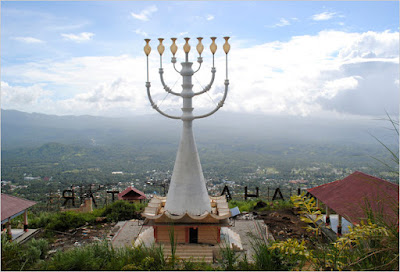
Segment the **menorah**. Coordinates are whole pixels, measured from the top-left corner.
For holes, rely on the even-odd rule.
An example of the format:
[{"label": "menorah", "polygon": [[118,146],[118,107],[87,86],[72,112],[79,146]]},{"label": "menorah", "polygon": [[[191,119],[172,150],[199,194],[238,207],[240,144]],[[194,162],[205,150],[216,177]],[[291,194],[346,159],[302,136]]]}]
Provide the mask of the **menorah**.
[{"label": "menorah", "polygon": [[211,37],[212,42],[210,48],[212,55],[211,82],[199,92],[193,92],[192,76],[200,70],[203,59],[201,55],[204,49],[202,42],[203,38],[199,37],[196,48],[199,55],[197,59],[199,66],[195,72],[192,68],[193,62],[189,62],[189,53],[191,48],[189,44],[190,38],[184,38],[185,42],[183,49],[185,53],[185,61],[181,63],[182,68],[179,72],[175,65],[177,61],[175,55],[178,49],[176,42],[177,38],[171,38],[172,42],[170,49],[173,56],[171,61],[176,72],[181,75],[183,80],[182,89],[180,93],[172,91],[165,83],[163,75],[164,71],[162,67],[162,58],[165,48],[163,44],[163,38],[159,38],[159,44],[157,48],[160,55],[160,66],[159,71],[161,83],[165,91],[170,94],[181,97],[183,101],[182,116],[175,116],[167,114],[161,110],[154,102],[151,96],[150,89],[151,85],[149,79],[149,56],[151,49],[149,43],[151,39],[145,39],[146,43],[144,50],[147,62],[147,80],[146,85],[148,98],[153,108],[158,112],[164,116],[173,119],[179,119],[183,122],[181,138],[177,154],[173,172],[165,206],[165,211],[173,215],[182,215],[186,213],[192,215],[200,215],[211,211],[211,206],[194,137],[192,126],[193,120],[203,118],[210,116],[219,110],[223,105],[227,95],[229,82],[228,77],[228,60],[227,56],[230,49],[228,41],[229,37],[224,37],[225,41],[223,48],[226,55],[226,78],[224,83],[225,87],[224,94],[221,100],[213,110],[206,114],[195,116],[193,114],[192,97],[203,94],[210,90],[214,82],[216,70],[214,63],[214,59],[217,48],[215,41],[217,37]]}]

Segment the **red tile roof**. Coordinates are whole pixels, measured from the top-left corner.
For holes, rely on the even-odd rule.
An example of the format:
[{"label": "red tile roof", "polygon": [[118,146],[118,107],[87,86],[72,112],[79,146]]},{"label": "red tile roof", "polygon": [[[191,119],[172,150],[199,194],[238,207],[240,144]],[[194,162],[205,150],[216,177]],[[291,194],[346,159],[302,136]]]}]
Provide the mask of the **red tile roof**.
[{"label": "red tile roof", "polygon": [[[128,187],[122,192],[118,194],[118,199],[138,200],[142,199],[146,199],[146,198],[145,194],[141,191],[135,188],[130,186],[131,187]],[[134,193],[131,193],[132,192]]]},{"label": "red tile roof", "polygon": [[12,196],[5,194],[1,193],[1,221],[2,221],[15,215],[23,211],[36,204],[36,202]]},{"label": "red tile roof", "polygon": [[370,206],[371,211],[381,213],[387,223],[397,224],[399,216],[398,214],[399,204],[399,185],[391,183],[382,179],[356,171],[352,174],[341,180],[339,180],[309,189],[308,192],[321,201],[337,213],[343,216],[349,221],[353,223],[360,223],[361,219],[366,219],[366,208]]}]

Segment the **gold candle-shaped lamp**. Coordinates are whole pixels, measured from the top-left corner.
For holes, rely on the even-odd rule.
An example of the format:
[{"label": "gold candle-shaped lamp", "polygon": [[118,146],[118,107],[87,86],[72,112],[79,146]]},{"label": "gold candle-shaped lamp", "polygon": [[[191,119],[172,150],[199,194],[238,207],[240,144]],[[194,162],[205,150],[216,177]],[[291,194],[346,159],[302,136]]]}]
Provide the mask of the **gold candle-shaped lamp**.
[{"label": "gold candle-shaped lamp", "polygon": [[189,53],[191,48],[188,42],[189,42],[190,38],[187,37],[183,39],[186,41],[186,42],[184,46],[183,47],[185,53]]},{"label": "gold candle-shaped lamp", "polygon": [[216,38],[217,37],[211,37],[212,42],[210,46],[210,49],[213,55],[214,55],[217,49],[217,46],[215,42]]},{"label": "gold candle-shaped lamp", "polygon": [[228,54],[228,53],[230,49],[230,43],[229,45],[228,41],[230,37],[224,37],[225,41],[225,44],[223,45],[223,49],[226,54]]},{"label": "gold candle-shaped lamp", "polygon": [[197,50],[200,56],[201,56],[202,53],[204,49],[204,47],[201,41],[202,41],[203,38],[201,37],[199,37],[197,38],[199,42],[198,43],[196,47]]},{"label": "gold candle-shaped lamp", "polygon": [[164,45],[162,43],[164,39],[162,38],[160,38],[158,39],[160,43],[157,48],[160,55],[160,57],[163,53],[165,49]]},{"label": "gold candle-shaped lamp", "polygon": [[151,51],[151,48],[149,44],[150,40],[151,39],[145,39],[146,44],[144,48],[144,51],[146,55],[147,65],[147,82],[149,82],[149,66],[148,57]]},{"label": "gold candle-shaped lamp", "polygon": [[171,52],[173,55],[174,57],[176,53],[178,48],[177,47],[176,43],[175,43],[177,39],[178,38],[171,38],[172,41],[172,45],[170,47]]},{"label": "gold candle-shaped lamp", "polygon": [[146,43],[145,48],[144,46],[144,51],[147,56],[150,54],[151,50],[151,48],[149,44],[150,40],[151,39],[144,39]]}]

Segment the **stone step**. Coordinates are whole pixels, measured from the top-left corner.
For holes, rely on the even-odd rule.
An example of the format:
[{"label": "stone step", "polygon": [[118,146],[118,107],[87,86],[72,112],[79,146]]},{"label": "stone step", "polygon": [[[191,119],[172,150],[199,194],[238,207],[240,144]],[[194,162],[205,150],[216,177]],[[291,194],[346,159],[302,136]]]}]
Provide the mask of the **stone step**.
[{"label": "stone step", "polygon": [[[187,249],[176,249],[175,252],[197,252],[201,253],[206,252],[204,253],[208,252],[212,252],[214,250],[212,249],[203,249],[193,248],[189,248]],[[164,248],[163,251],[167,252],[171,252],[171,248]]]},{"label": "stone step", "polygon": [[[196,258],[210,258],[208,257],[212,258],[213,256],[213,254],[208,254],[202,255],[204,254],[199,255],[189,254],[191,253],[186,253],[184,254],[175,254],[175,256],[178,256],[182,258],[187,258],[191,257]],[[170,252],[169,254],[164,254],[165,257],[167,257],[171,256]]]},{"label": "stone step", "polygon": [[[176,255],[176,258],[187,261],[190,260],[196,262],[201,262],[203,261],[208,263],[212,263],[213,261],[213,256],[195,256],[189,255],[185,256],[181,255]],[[163,257],[167,258],[167,259],[171,257],[170,255],[166,256]]]},{"label": "stone step", "polygon": [[[203,245],[177,245],[175,253],[175,256],[186,261],[190,260],[195,262],[200,261],[204,261],[208,263],[212,263],[213,261],[213,249],[216,247],[212,247]],[[165,244],[163,248],[163,252],[165,257],[169,258],[172,254],[171,253],[171,246],[167,244]]]},{"label": "stone step", "polygon": [[180,260],[195,262],[200,262],[213,263],[213,257],[207,257],[201,258],[197,257],[197,258],[190,256],[191,257],[187,257],[175,256]]},{"label": "stone step", "polygon": [[[213,251],[201,251],[203,252],[197,251],[176,251],[175,254],[179,255],[191,255],[196,254],[198,256],[206,256],[211,255],[212,257]],[[171,255],[171,251],[169,250],[165,250],[163,251],[165,255]]]}]

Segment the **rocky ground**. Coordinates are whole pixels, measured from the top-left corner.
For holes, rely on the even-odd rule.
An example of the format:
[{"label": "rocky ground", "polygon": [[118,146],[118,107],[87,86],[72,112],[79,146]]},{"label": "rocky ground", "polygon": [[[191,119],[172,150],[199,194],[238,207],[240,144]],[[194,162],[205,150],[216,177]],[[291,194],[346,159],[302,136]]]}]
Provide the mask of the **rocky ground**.
[{"label": "rocky ground", "polygon": [[116,227],[116,223],[100,223],[95,225],[87,225],[80,227],[76,229],[72,229],[66,232],[55,232],[54,236],[51,240],[55,242],[50,243],[50,249],[49,253],[51,254],[61,250],[62,251],[75,247],[79,247],[93,242],[100,241],[105,239],[110,241],[114,235],[118,232],[119,227]]},{"label": "rocky ground", "polygon": [[285,240],[289,238],[303,239],[307,239],[310,237],[310,233],[306,231],[307,224],[300,220],[300,217],[291,209],[280,209],[282,210],[260,212],[256,212],[256,218],[264,220],[265,223],[268,227],[270,233],[274,236],[275,240]]}]

